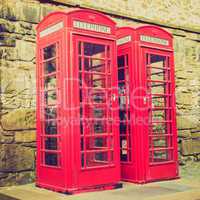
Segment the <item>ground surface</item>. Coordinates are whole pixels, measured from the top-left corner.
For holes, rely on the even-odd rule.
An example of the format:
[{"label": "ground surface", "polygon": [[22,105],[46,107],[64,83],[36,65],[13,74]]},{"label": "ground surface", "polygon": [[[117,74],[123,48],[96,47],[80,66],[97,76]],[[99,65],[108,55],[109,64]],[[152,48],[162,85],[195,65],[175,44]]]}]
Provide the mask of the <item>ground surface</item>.
[{"label": "ground surface", "polygon": [[0,200],[68,200],[66,199],[73,200],[129,200],[133,199],[138,200],[184,200],[200,200],[200,161],[195,163],[189,163],[181,168],[181,179],[171,181],[167,181],[147,184],[145,185],[140,185],[125,183],[122,189],[112,190],[108,191],[94,192],[78,194],[71,196],[49,191],[44,189],[36,188],[34,184],[30,184],[22,186],[18,186],[10,187],[0,188]]}]

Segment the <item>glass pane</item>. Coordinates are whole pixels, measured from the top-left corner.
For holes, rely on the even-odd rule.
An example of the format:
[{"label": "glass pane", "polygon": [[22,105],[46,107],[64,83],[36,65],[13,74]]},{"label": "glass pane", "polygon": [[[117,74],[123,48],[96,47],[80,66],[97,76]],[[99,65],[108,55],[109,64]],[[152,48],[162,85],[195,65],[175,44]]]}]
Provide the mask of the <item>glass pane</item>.
[{"label": "glass pane", "polygon": [[83,58],[79,57],[79,69],[81,72],[82,68],[82,59]]},{"label": "glass pane", "polygon": [[91,94],[92,101],[90,102],[99,103],[105,103],[106,101],[106,93],[101,91],[97,91],[92,93]]},{"label": "glass pane", "polygon": [[93,167],[103,165],[108,164],[108,152],[90,152],[92,153],[87,153],[86,156],[86,166],[89,167]]},{"label": "glass pane", "polygon": [[83,120],[80,120],[80,133],[82,136],[84,132],[83,125]]},{"label": "glass pane", "polygon": [[111,61],[107,61],[107,72],[110,73],[111,73],[112,70],[111,65]]},{"label": "glass pane", "polygon": [[45,80],[45,90],[51,90],[56,88],[56,76],[48,76],[50,77],[46,77]]},{"label": "glass pane", "polygon": [[125,122],[120,122],[120,134],[126,134],[127,127]]},{"label": "glass pane", "polygon": [[81,55],[82,54],[81,50],[82,44],[82,42],[78,42],[78,54]]},{"label": "glass pane", "polygon": [[117,60],[118,64],[118,68],[124,67],[125,65],[125,57],[123,54],[122,56],[118,56]]},{"label": "glass pane", "polygon": [[124,68],[120,69],[118,71],[118,80],[120,80],[118,81],[125,80],[125,77]]},{"label": "glass pane", "polygon": [[167,147],[167,138],[152,138],[153,146],[154,148],[159,147]]},{"label": "glass pane", "polygon": [[90,71],[91,70],[90,66],[91,67],[90,63],[90,59],[88,58],[84,58],[84,70],[86,71]]},{"label": "glass pane", "polygon": [[48,107],[49,108],[45,108],[45,118],[46,120],[51,119],[56,119],[57,115],[57,109],[56,108],[52,108]]},{"label": "glass pane", "polygon": [[150,71],[148,72],[150,77],[151,77],[151,80],[162,80],[160,81],[166,80],[163,78],[165,78],[164,74],[165,76],[165,70],[164,69],[152,68],[151,70],[151,74]]},{"label": "glass pane", "polygon": [[166,132],[166,124],[164,123],[153,123],[152,126],[152,130],[154,134],[165,134]]},{"label": "glass pane", "polygon": [[105,61],[104,60],[96,59],[91,59],[90,68],[91,71],[104,73],[105,71]]},{"label": "glass pane", "polygon": [[47,165],[54,166],[58,166],[59,165],[58,162],[59,164],[58,159],[58,154],[54,153],[49,153],[45,152],[45,164]]},{"label": "glass pane", "polygon": [[119,96],[119,108],[122,109],[126,109],[126,100],[127,96]]},{"label": "glass pane", "polygon": [[107,147],[108,147],[108,141],[107,137],[100,137],[96,138],[86,138],[86,145],[87,143],[86,148],[86,150],[94,150],[101,149]]},{"label": "glass pane", "polygon": [[96,118],[105,118],[106,116],[106,107],[95,107],[93,110],[93,116]]},{"label": "glass pane", "polygon": [[45,91],[45,104],[48,105],[55,105],[56,103],[56,91],[54,90],[50,91]]},{"label": "glass pane", "polygon": [[125,82],[122,82],[118,84],[119,95],[127,94],[126,93],[126,89]]},{"label": "glass pane", "polygon": [[85,86],[89,87],[100,88],[105,88],[106,84],[106,77],[104,75],[90,74],[86,74],[85,72],[84,81]]},{"label": "glass pane", "polygon": [[152,82],[148,82],[148,86],[149,88],[148,93],[159,94],[165,94],[165,85],[167,84],[163,83]]},{"label": "glass pane", "polygon": [[49,137],[47,138],[45,138],[45,149],[48,150],[57,150],[58,148],[57,138],[52,137],[54,138]]},{"label": "glass pane", "polygon": [[84,153],[81,153],[81,165],[82,169],[84,166],[84,162],[85,158]]},{"label": "glass pane", "polygon": [[84,138],[81,138],[81,151],[85,150],[84,149]]},{"label": "glass pane", "polygon": [[[149,80],[151,80],[152,81],[148,83],[148,85],[150,92],[154,94],[158,93],[160,94],[164,94],[165,92],[166,83],[162,83],[162,81],[164,81],[166,80],[165,71],[167,70],[164,70],[166,57],[164,56],[155,55],[151,54],[150,57],[150,68],[147,69],[147,75]],[[161,82],[159,82],[160,80]]]},{"label": "glass pane", "polygon": [[127,119],[128,119],[127,116],[127,115],[126,111],[122,110],[120,110],[119,113],[119,117],[121,121],[123,121]]},{"label": "glass pane", "polygon": [[122,161],[126,161],[127,163],[128,159],[128,155],[127,157],[128,153],[128,150],[126,149],[121,149],[120,152],[120,160]]},{"label": "glass pane", "polygon": [[151,54],[150,57],[150,61],[152,69],[154,67],[159,68],[163,68],[164,67],[164,63],[166,58],[165,56],[155,55]]},{"label": "glass pane", "polygon": [[93,124],[94,132],[94,133],[98,133],[96,134],[101,133],[106,133],[106,124],[105,120],[97,120],[99,121],[94,121],[94,126]]},{"label": "glass pane", "polygon": [[153,156],[154,157],[153,161],[155,162],[159,162],[168,161],[168,154],[167,150],[165,151],[154,151]]},{"label": "glass pane", "polygon": [[49,61],[48,61],[44,63],[44,68],[45,74],[47,74],[52,73],[56,71],[56,60],[54,59]]},{"label": "glass pane", "polygon": [[166,117],[165,116],[166,113],[165,110],[153,110],[152,113],[152,120],[155,121],[164,121]]},{"label": "glass pane", "polygon": [[54,44],[49,46],[45,48],[44,49],[44,58],[45,60],[56,56],[56,45]]},{"label": "glass pane", "polygon": [[48,134],[57,134],[57,122],[55,121],[46,121],[45,124],[45,133]]},{"label": "glass pane", "polygon": [[96,44],[90,43],[84,43],[84,55],[86,56],[90,56],[96,58],[104,58],[105,56],[105,45]]},{"label": "glass pane", "polygon": [[152,97],[152,106],[155,107],[165,107],[166,98],[165,97],[153,96]]}]

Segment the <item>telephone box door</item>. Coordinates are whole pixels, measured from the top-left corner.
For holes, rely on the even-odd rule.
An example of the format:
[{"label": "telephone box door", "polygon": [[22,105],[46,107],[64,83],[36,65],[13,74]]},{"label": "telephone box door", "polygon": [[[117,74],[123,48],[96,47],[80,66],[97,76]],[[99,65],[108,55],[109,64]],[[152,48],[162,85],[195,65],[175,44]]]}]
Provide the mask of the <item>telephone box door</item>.
[{"label": "telephone box door", "polygon": [[145,115],[148,123],[145,127],[144,136],[144,140],[146,149],[145,152],[147,160],[146,161],[146,177],[147,181],[162,179],[169,179],[177,177],[177,145],[175,114],[174,80],[173,52],[171,52],[152,49],[148,48],[144,48],[142,52],[143,60],[143,65],[142,69],[144,69],[143,74],[143,85],[146,89],[146,93],[144,97],[144,106],[146,106]]},{"label": "telephone box door", "polygon": [[91,185],[107,183],[112,180],[113,183],[114,178],[119,179],[119,159],[118,146],[117,109],[117,103],[116,88],[117,84],[116,73],[117,75],[116,66],[113,49],[115,43],[111,40],[107,40],[96,38],[77,35],[74,35],[73,39],[74,51],[74,56],[73,77],[79,78],[75,82],[73,91],[76,95],[74,100],[76,110],[74,114],[76,117],[80,118],[80,122],[77,126],[76,133],[76,161],[79,174],[77,177],[78,184],[84,187],[84,185]]}]

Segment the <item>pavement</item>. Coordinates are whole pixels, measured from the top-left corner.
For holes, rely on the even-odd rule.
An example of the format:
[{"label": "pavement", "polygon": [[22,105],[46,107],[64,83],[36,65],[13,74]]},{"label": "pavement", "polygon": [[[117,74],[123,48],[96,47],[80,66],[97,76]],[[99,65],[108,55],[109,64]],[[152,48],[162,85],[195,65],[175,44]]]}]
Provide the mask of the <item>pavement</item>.
[{"label": "pavement", "polygon": [[36,187],[34,184],[30,184],[19,186],[4,187],[0,187],[0,200],[133,200],[194,200],[200,200],[200,162],[196,163],[196,164],[192,163],[187,166],[181,168],[181,178],[179,179],[168,181],[157,182],[140,185],[131,183],[123,182],[123,188],[119,189],[94,192],[83,193],[72,195],[68,195],[47,190]]}]

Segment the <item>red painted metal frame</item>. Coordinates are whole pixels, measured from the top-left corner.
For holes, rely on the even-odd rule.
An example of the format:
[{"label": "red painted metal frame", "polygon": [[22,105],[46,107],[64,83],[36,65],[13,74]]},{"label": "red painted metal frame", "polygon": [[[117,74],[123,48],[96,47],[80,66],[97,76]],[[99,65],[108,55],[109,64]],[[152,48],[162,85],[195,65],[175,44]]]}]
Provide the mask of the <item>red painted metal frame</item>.
[{"label": "red painted metal frame", "polygon": [[[128,53],[132,55],[129,65],[130,88],[129,86],[130,94],[131,128],[132,158],[133,162],[121,162],[121,172],[122,180],[137,183],[143,183],[160,180],[179,178],[178,171],[177,133],[176,122],[176,114],[175,91],[175,80],[173,46],[173,39],[171,34],[159,27],[155,26],[145,25],[137,28],[123,27],[117,30],[117,36],[118,40],[125,37],[130,36],[131,40],[119,45],[118,46],[118,56]],[[170,89],[165,89],[165,95],[170,96],[162,109],[165,114],[164,116],[169,116],[163,121],[156,121],[152,123],[163,123],[170,124],[165,132],[166,143],[167,147],[163,148],[157,148],[158,151],[165,150],[172,156],[166,161],[150,163],[150,145],[153,145],[150,142],[151,135],[149,131],[151,126],[151,117],[153,112],[161,108],[152,108],[151,94],[146,93],[150,89],[147,85],[150,83],[165,84]],[[170,73],[170,77],[169,81],[163,80],[149,80],[147,72],[147,54],[149,59],[150,54],[165,58],[165,66],[168,64],[168,72]],[[169,42],[167,45],[156,44],[156,43],[145,41],[141,41],[140,36],[143,35],[150,37],[163,39]],[[163,69],[164,79],[166,76]],[[151,66],[149,62],[149,70]],[[169,64],[166,60],[169,59]],[[171,137],[171,143],[169,143],[170,139]],[[170,120],[168,120],[170,115]]]},{"label": "red painted metal frame", "polygon": [[[119,142],[118,119],[118,103],[115,99],[118,95],[116,88],[117,88],[116,48],[115,23],[110,19],[104,15],[91,10],[78,10],[80,9],[69,12],[62,11],[52,13],[45,17],[40,23],[37,28],[37,116],[37,172],[36,185],[42,187],[56,191],[67,193],[75,193],[85,191],[90,191],[104,189],[109,189],[121,187],[120,180]],[[112,135],[114,142],[112,149],[113,153],[113,162],[105,166],[99,166],[86,169],[81,169],[81,159],[80,154],[81,150],[80,141],[80,106],[78,72],[78,41],[87,42],[93,44],[100,44],[110,46],[110,63],[112,71],[110,75],[112,80],[110,89],[111,95],[109,100],[111,101]],[[44,103],[46,96],[44,99],[44,79],[43,72],[44,62],[43,53],[44,49],[52,44],[56,44],[56,97],[58,129],[57,135],[45,135],[44,125],[44,111],[45,107]],[[110,33],[105,33],[83,29],[73,27],[73,20],[110,27]],[[46,141],[43,136],[51,138],[60,138],[57,144],[59,148],[55,150],[45,150]],[[45,164],[45,159],[50,159],[45,157],[45,152],[52,152],[60,157],[60,162],[55,164],[55,159],[49,161],[50,165]],[[63,23],[63,27],[46,35],[41,38],[40,33],[46,29],[51,30],[49,28],[61,22]]]}]

